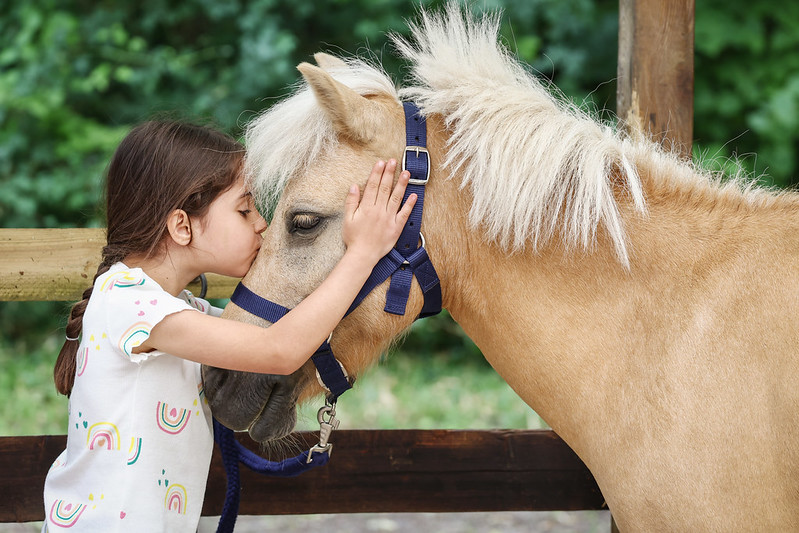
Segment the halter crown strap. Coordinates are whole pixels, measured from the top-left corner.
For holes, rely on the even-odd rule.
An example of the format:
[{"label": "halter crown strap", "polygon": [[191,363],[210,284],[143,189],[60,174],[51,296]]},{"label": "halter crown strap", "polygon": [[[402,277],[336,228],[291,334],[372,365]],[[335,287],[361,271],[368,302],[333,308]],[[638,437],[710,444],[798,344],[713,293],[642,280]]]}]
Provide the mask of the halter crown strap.
[{"label": "halter crown strap", "polygon": [[[401,315],[405,314],[413,278],[416,277],[424,296],[423,307],[417,319],[434,315],[440,312],[442,307],[442,296],[438,275],[424,247],[421,228],[426,185],[430,174],[430,159],[426,147],[426,122],[418,107],[410,102],[404,102],[403,106],[406,125],[406,146],[402,159],[403,169],[410,171],[411,178],[404,194],[403,204],[411,194],[417,194],[417,201],[401,234],[394,248],[379,261],[347,312],[351,313],[371,291],[390,277],[391,281],[386,297],[385,311],[394,314]],[[418,246],[421,239],[423,246]]]},{"label": "halter crown strap", "polygon": [[403,203],[412,194],[417,194],[417,201],[394,249],[403,257],[404,263],[391,276],[391,283],[387,293],[385,312],[404,316],[414,274],[423,272],[424,281],[417,276],[424,295],[425,304],[418,318],[433,315],[441,311],[441,292],[437,274],[423,246],[419,247],[426,185],[430,175],[430,163],[429,154],[426,148],[426,120],[416,105],[410,102],[403,102],[406,128],[406,146],[403,156],[403,169],[410,171],[410,180],[404,196]]}]

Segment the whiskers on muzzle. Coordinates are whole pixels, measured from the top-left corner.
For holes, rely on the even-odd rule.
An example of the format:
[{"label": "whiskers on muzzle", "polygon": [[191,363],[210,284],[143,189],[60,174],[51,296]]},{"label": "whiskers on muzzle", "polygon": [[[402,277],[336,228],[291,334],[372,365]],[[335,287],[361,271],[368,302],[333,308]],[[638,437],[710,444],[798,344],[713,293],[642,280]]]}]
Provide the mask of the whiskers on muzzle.
[{"label": "whiskers on muzzle", "polygon": [[307,451],[314,443],[314,438],[310,437],[306,440],[298,433],[291,433],[278,439],[271,440],[260,443],[260,454],[268,458],[273,461],[281,461],[296,456],[302,452]]}]

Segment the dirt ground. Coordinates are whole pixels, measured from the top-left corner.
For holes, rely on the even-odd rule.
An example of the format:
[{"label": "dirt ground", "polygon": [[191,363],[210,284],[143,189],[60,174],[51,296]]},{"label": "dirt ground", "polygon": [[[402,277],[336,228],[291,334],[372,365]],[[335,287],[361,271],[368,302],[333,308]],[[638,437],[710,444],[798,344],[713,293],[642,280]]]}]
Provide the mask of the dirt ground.
[{"label": "dirt ground", "polygon": [[[401,513],[271,516],[240,516],[237,522],[235,533],[307,533],[311,531],[322,531],[329,533],[523,533],[608,533],[610,529],[610,513],[606,511],[581,511],[577,512],[508,512],[478,513]],[[0,533],[32,533],[41,531],[41,523],[0,524]],[[203,517],[197,533],[213,533],[216,529],[218,517]]]},{"label": "dirt ground", "polygon": [[[610,513],[606,511],[581,511],[577,512],[508,512],[478,513],[390,513],[255,517],[243,516],[237,522],[236,533],[258,533],[269,532],[292,533],[319,531],[331,533],[520,533],[610,533]],[[214,533],[217,524],[215,518],[207,517],[201,520],[199,533]]]}]

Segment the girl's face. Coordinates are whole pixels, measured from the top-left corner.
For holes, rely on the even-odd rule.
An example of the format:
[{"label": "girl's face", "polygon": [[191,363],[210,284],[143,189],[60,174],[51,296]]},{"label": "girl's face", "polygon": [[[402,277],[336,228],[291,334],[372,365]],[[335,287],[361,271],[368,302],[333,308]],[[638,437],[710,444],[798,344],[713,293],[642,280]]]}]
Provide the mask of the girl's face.
[{"label": "girl's face", "polygon": [[192,238],[191,245],[203,271],[234,277],[244,277],[254,260],[263,240],[261,235],[267,226],[265,219],[256,210],[251,196],[245,187],[243,178],[239,177],[233,186],[218,196],[211,204],[205,217],[192,219]]}]

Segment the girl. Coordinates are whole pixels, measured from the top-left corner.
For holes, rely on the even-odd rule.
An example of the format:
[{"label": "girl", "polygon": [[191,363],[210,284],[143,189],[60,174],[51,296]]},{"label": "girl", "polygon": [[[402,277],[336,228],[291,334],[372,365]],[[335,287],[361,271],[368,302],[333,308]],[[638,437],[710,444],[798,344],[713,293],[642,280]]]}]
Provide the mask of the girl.
[{"label": "girl", "polygon": [[396,162],[377,162],[370,175],[361,201],[358,187],[353,184],[346,199],[343,235],[347,251],[326,280],[295,309],[268,329],[214,317],[218,310],[183,289],[203,271],[238,277],[245,275],[259,250],[266,223],[253,206],[242,177],[243,149],[236,141],[212,129],[172,122],[148,122],[134,129],[119,145],[107,172],[107,244],[93,284],[73,308],[66,330],[67,338],[57,361],[54,376],[58,391],[70,397],[67,447],[50,469],[44,487],[46,530],[193,532],[197,530],[213,444],[211,416],[203,397],[200,364],[252,372],[288,374],[298,369],[336,326],[375,265],[394,245],[416,200],[415,194],[399,209],[409,173],[403,172],[392,191]]}]

